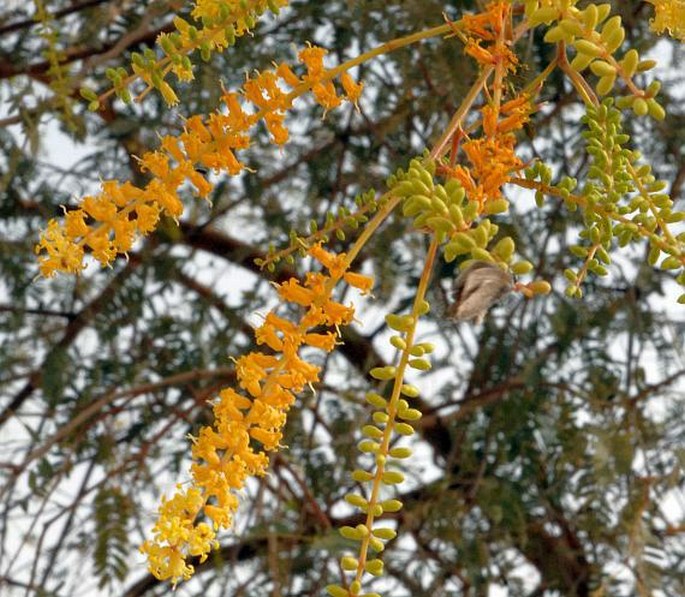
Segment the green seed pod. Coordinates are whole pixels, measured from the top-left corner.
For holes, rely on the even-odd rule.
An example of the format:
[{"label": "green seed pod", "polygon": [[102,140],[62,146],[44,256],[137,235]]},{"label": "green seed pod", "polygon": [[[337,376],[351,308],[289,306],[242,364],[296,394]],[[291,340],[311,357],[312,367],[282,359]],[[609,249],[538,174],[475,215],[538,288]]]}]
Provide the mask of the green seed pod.
[{"label": "green seed pod", "polygon": [[377,427],[373,425],[368,424],[368,425],[363,426],[361,431],[364,436],[369,437],[375,439],[379,439],[383,436],[383,432]]},{"label": "green seed pod", "polygon": [[435,195],[431,195],[431,204],[433,211],[437,214],[445,216],[449,213],[448,207],[444,201]]},{"label": "green seed pod", "polygon": [[422,195],[430,197],[432,194],[432,188],[430,188],[425,184],[418,178],[411,178],[413,193],[417,195]]},{"label": "green seed pod", "polygon": [[377,411],[372,414],[372,418],[374,422],[378,425],[383,425],[387,423],[389,418],[388,414],[384,412],[378,411]]},{"label": "green seed pod", "polygon": [[461,209],[456,204],[452,203],[448,206],[449,217],[455,227],[460,229],[465,227],[465,221]]},{"label": "green seed pod", "polygon": [[475,219],[479,212],[480,207],[478,201],[467,200],[466,205],[462,207],[462,211],[465,221],[471,222]]},{"label": "green seed pod", "polygon": [[358,449],[363,453],[376,453],[380,447],[379,443],[369,439],[365,439],[360,441],[357,445]]},{"label": "green seed pod", "polygon": [[649,108],[646,100],[638,96],[633,103],[632,108],[633,112],[638,116],[644,116],[648,114]]},{"label": "green seed pod", "polygon": [[462,254],[467,253],[476,246],[476,243],[472,237],[468,234],[464,232],[460,232],[453,235],[450,241],[447,246],[451,246],[453,251],[457,254]]},{"label": "green seed pod", "polygon": [[404,180],[395,185],[388,185],[392,194],[396,196],[406,197],[411,196],[414,192],[414,188],[412,180]]},{"label": "green seed pod", "polygon": [[381,396],[377,393],[373,392],[368,392],[366,395],[366,401],[373,406],[377,408],[385,408],[387,405],[387,401]]},{"label": "green seed pod", "polygon": [[400,435],[409,436],[414,433],[414,428],[410,424],[401,422],[396,422],[394,426],[395,432]]},{"label": "green seed pod", "polygon": [[473,259],[477,261],[484,261],[489,263],[493,263],[495,261],[491,255],[487,250],[483,249],[477,247],[477,248],[472,249],[471,254]]},{"label": "green seed pod", "polygon": [[415,200],[415,197],[411,197],[403,203],[402,212],[403,216],[408,217],[413,217],[417,215],[422,212],[425,208],[422,206],[420,201]]},{"label": "green seed pod", "polygon": [[602,22],[608,17],[611,12],[611,4],[605,3],[606,4],[597,5],[598,13],[598,23]]},{"label": "green seed pod", "polygon": [[455,179],[449,179],[445,184],[445,189],[450,199],[450,203],[453,203],[457,205],[461,205],[465,196],[465,191],[459,182]]},{"label": "green seed pod", "polygon": [[356,570],[358,566],[358,561],[356,558],[349,556],[342,557],[340,562],[341,566],[344,570],[349,571]]},{"label": "green seed pod", "polygon": [[544,41],[548,43],[556,43],[563,40],[569,42],[573,39],[573,35],[569,33],[563,28],[560,26],[555,26],[548,30],[544,37]]},{"label": "green seed pod", "polygon": [[581,72],[589,66],[595,58],[594,56],[586,54],[578,53],[571,62],[570,65],[576,72]]},{"label": "green seed pod", "polygon": [[422,347],[418,345],[413,345],[409,351],[409,355],[416,357],[421,357],[423,356],[425,351]]},{"label": "green seed pod", "polygon": [[634,75],[637,70],[639,61],[639,55],[636,49],[629,49],[626,53],[620,63],[625,75],[630,78]]},{"label": "green seed pod", "polygon": [[382,560],[378,559],[374,559],[367,561],[364,567],[365,571],[374,576],[381,576],[383,573],[384,565]]},{"label": "green seed pod", "polygon": [[420,181],[427,188],[432,191],[434,184],[433,178],[427,170],[422,167],[417,167],[414,163],[409,170],[409,177],[414,181]]},{"label": "green seed pod", "polygon": [[418,420],[422,417],[422,413],[417,409],[409,408],[398,412],[398,417],[404,420],[414,421]]},{"label": "green seed pod", "polygon": [[604,247],[600,246],[597,249],[596,254],[599,259],[604,263],[606,264],[610,264],[611,262],[611,258],[609,254]]},{"label": "green seed pod", "polygon": [[588,262],[588,269],[596,275],[600,276],[604,276],[608,275],[608,270],[603,266],[597,261],[597,260],[593,259]]},{"label": "green seed pod", "polygon": [[528,15],[528,20],[531,27],[538,25],[542,23],[549,24],[559,16],[559,10],[555,7],[541,7]]},{"label": "green seed pod", "polygon": [[649,59],[651,60],[642,60],[638,63],[637,67],[637,71],[640,72],[645,72],[652,69],[657,65],[657,60],[653,60]]},{"label": "green seed pod", "polygon": [[386,541],[394,539],[397,535],[396,531],[392,529],[385,527],[377,527],[372,530],[372,534],[377,537]]},{"label": "green seed pod", "polygon": [[330,597],[350,597],[348,590],[336,584],[326,585],[326,590]]},{"label": "green seed pod", "polygon": [[507,236],[498,241],[492,250],[492,253],[497,256],[503,261],[507,263],[510,261],[513,254],[515,250],[515,244],[512,238]]},{"label": "green seed pod", "polygon": [[440,199],[444,202],[448,204],[450,203],[450,198],[447,193],[445,189],[442,184],[437,184],[434,188],[434,195]]},{"label": "green seed pod", "polygon": [[593,57],[598,57],[603,53],[603,49],[599,46],[594,43],[584,39],[581,39],[576,41],[574,45],[579,53],[582,54]]},{"label": "green seed pod", "polygon": [[354,597],[358,595],[361,590],[361,584],[359,581],[355,580],[350,584],[349,593]]},{"label": "green seed pod", "polygon": [[583,27],[580,22],[574,19],[569,18],[565,18],[559,22],[559,26],[563,29],[570,38],[566,38],[571,43],[573,36],[581,36],[585,33]]},{"label": "green seed pod", "polygon": [[485,202],[484,210],[484,214],[489,215],[498,214],[507,212],[509,208],[509,203],[506,199],[501,198]]},{"label": "green seed pod", "polygon": [[588,255],[588,251],[587,247],[584,247],[580,245],[573,245],[568,249],[573,255],[583,260]]},{"label": "green seed pod", "polygon": [[374,551],[378,553],[382,552],[385,548],[384,544],[381,540],[377,538],[372,536],[369,540],[369,547]]},{"label": "green seed pod", "polygon": [[385,316],[385,320],[389,327],[392,329],[403,332],[406,332],[412,329],[416,323],[415,318],[410,315],[403,315],[389,314]]},{"label": "green seed pod", "polygon": [[605,39],[604,39],[607,51],[612,54],[621,46],[625,38],[625,30],[621,27],[620,27],[614,31]]},{"label": "green seed pod", "polygon": [[373,479],[373,475],[366,471],[359,469],[355,469],[351,474],[352,479],[356,481],[361,483],[370,481]]},{"label": "green seed pod", "polygon": [[523,275],[529,273],[533,268],[533,264],[528,261],[520,261],[513,264],[510,268],[511,273],[515,275]]},{"label": "green seed pod", "polygon": [[661,264],[661,268],[667,270],[676,269],[682,266],[683,264],[677,257],[673,256],[668,256],[663,260]]},{"label": "green seed pod", "polygon": [[441,232],[446,233],[453,231],[454,227],[452,221],[443,216],[432,216],[426,219],[426,223],[431,229],[437,232]]},{"label": "green seed pod", "polygon": [[362,535],[357,528],[349,526],[343,526],[338,529],[339,534],[345,538],[351,540],[359,541],[363,539]]},{"label": "green seed pod", "polygon": [[385,471],[382,475],[381,480],[384,484],[389,485],[399,484],[403,482],[405,478],[403,473],[396,471]]},{"label": "green seed pod", "polygon": [[423,342],[416,345],[417,346],[421,346],[424,351],[425,354],[429,354],[435,351],[435,344],[428,342]]},{"label": "green seed pod", "polygon": [[596,90],[599,95],[606,95],[612,90],[616,80],[616,74],[601,77],[596,87]]},{"label": "green seed pod", "polygon": [[370,370],[369,374],[375,379],[380,380],[390,380],[395,378],[397,371],[394,366],[386,366],[382,367],[376,367]]},{"label": "green seed pod", "polygon": [[675,213],[671,213],[666,216],[664,216],[664,220],[668,223],[676,223],[685,220],[685,213],[683,212],[673,212]]},{"label": "green seed pod", "polygon": [[418,388],[416,386],[409,384],[403,384],[400,389],[401,394],[406,396],[410,398],[414,398],[418,397],[420,393]]},{"label": "green seed pod", "polygon": [[620,15],[613,15],[604,25],[600,34],[600,38],[604,41],[609,37],[615,33],[622,25],[622,21]]},{"label": "green seed pod", "polygon": [[528,284],[528,288],[535,294],[549,294],[551,291],[551,286],[548,281],[542,280],[537,280]]},{"label": "green seed pod", "polygon": [[587,29],[595,29],[595,28],[599,21],[599,16],[596,4],[590,4],[581,12],[581,17]]},{"label": "green seed pod", "polygon": [[349,504],[359,508],[368,508],[368,501],[360,495],[356,494],[347,494],[344,499]]},{"label": "green seed pod", "polygon": [[399,511],[403,507],[403,503],[396,499],[390,499],[382,502],[381,505],[384,512],[390,513],[394,513]]},{"label": "green seed pod", "polygon": [[616,67],[609,63],[605,61],[601,60],[596,60],[590,64],[590,70],[596,75],[600,77],[607,76],[611,76],[616,74]]},{"label": "green seed pod", "polygon": [[421,358],[414,359],[410,359],[408,363],[409,366],[417,370],[426,371],[431,369],[431,363],[427,359]]},{"label": "green seed pod", "polygon": [[663,107],[658,103],[656,99],[652,98],[647,98],[648,111],[649,115],[656,120],[660,121],[665,119],[666,113]]},{"label": "green seed pod", "polygon": [[390,344],[395,348],[399,350],[405,350],[407,346],[406,342],[405,341],[402,337],[395,335],[397,336],[392,336],[390,339]]},{"label": "green seed pod", "polygon": [[413,452],[412,452],[411,448],[407,447],[397,447],[390,449],[389,454],[392,458],[403,459],[407,458],[411,456]]}]

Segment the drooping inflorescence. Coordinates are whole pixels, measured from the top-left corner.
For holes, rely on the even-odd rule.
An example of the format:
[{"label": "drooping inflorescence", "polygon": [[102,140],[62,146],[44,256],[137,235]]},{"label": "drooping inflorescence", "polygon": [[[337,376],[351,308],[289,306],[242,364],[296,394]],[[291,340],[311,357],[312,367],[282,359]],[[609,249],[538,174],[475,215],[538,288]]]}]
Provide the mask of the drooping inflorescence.
[{"label": "drooping inflorescence", "polygon": [[[110,265],[117,255],[128,253],[137,238],[152,233],[163,215],[177,219],[183,214],[183,205],[180,193],[184,184],[191,183],[196,196],[208,199],[214,186],[199,169],[236,176],[246,168],[235,153],[249,148],[251,129],[262,120],[276,145],[283,145],[289,137],[284,122],[286,113],[296,98],[309,90],[326,111],[338,107],[345,98],[356,103],[363,88],[342,71],[345,97],[339,97],[333,81],[335,74],[325,68],[323,62],[326,50],[310,45],[300,51],[298,56],[307,71],[298,77],[285,62],[275,70],[257,73],[247,78],[240,93],[224,91],[221,107],[207,117],[195,114],[185,121],[184,131],[178,136],[167,135],[160,138],[160,149],[144,153],[139,159],[140,169],[152,177],[143,187],[129,182],[103,181],[100,194],[84,197],[79,207],[65,212],[63,224],[57,219],[52,219],[36,248],[39,258],[41,274],[48,277],[57,272],[78,273],[83,269],[86,252],[105,266]],[[292,88],[288,93],[281,85]]]}]

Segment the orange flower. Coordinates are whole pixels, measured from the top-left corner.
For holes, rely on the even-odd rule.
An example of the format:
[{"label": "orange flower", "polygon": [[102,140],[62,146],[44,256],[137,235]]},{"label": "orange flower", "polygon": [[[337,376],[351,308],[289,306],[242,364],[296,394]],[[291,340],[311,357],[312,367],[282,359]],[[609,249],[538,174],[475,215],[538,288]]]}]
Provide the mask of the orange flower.
[{"label": "orange flower", "polygon": [[370,293],[373,287],[374,281],[372,277],[353,272],[346,272],[343,277],[348,284],[360,290],[363,295]]}]

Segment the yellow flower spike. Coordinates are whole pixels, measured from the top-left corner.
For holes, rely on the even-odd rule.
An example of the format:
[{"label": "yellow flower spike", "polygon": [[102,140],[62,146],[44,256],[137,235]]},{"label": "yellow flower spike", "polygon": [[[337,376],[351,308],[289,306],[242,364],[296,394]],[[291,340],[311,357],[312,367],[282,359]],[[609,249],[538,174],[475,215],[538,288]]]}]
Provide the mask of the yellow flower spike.
[{"label": "yellow flower spike", "polygon": [[654,18],[650,22],[650,27],[654,32],[659,34],[664,31],[668,31],[669,35],[676,39],[685,42],[685,0],[646,0],[654,6],[655,12]]}]

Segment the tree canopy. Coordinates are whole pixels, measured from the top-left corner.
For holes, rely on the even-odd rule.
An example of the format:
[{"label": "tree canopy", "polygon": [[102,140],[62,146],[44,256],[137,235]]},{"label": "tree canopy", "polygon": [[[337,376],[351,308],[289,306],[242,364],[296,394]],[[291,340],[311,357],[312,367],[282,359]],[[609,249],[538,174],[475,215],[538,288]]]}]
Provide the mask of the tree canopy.
[{"label": "tree canopy", "polygon": [[551,596],[685,595],[684,267],[685,110],[684,73],[685,7],[682,0],[597,3],[573,0],[477,1],[138,0],[33,0],[0,7],[0,591],[4,595],[163,595],[174,589],[182,595]]}]

